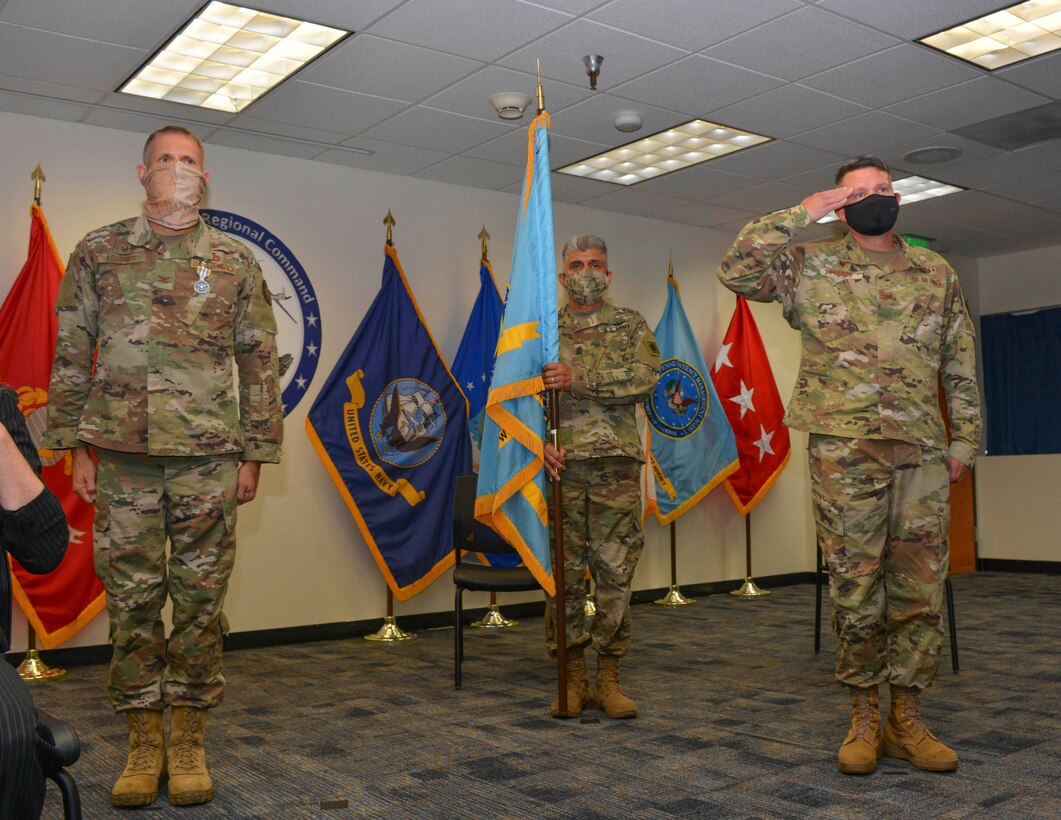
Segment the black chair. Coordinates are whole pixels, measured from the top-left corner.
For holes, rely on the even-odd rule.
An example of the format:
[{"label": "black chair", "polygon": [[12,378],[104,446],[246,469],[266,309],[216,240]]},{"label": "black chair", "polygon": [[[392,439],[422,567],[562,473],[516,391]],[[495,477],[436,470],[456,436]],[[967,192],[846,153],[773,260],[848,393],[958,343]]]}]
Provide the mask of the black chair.
[{"label": "black chair", "polygon": [[[820,544],[816,544],[816,593],[815,616],[814,647],[815,654],[820,653],[821,643],[821,624],[823,579],[828,573],[828,567],[823,558]],[[952,669],[955,674],[960,672],[953,589],[951,579],[949,575],[945,580],[945,592],[947,611],[947,616],[952,663]]]},{"label": "black chair", "polygon": [[462,551],[490,554],[515,554],[516,550],[495,532],[474,520],[477,475],[458,477],[456,488],[453,521],[453,542],[456,562],[452,573],[455,586],[455,632],[454,687],[460,690],[462,683],[461,667],[464,657],[462,596],[465,590],[494,592],[539,590],[540,586],[527,567],[498,567],[462,561]]},{"label": "black chair", "polygon": [[[78,760],[80,755],[80,744],[77,734],[69,725],[37,707],[38,733],[41,738],[56,748],[57,758],[51,766],[45,767],[44,775],[56,783],[61,793],[64,806],[64,817],[68,820],[80,820],[82,813],[80,797],[75,781],[66,768]],[[9,564],[6,551],[0,545],[0,634],[7,637],[11,632],[11,585]],[[5,662],[0,656],[0,662]]]}]

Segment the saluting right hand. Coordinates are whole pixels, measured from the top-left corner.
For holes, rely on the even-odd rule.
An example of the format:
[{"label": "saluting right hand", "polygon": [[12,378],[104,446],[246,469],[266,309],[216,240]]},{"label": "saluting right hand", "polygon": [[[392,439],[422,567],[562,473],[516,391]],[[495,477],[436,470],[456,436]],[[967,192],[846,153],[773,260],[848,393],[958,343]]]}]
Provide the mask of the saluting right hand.
[{"label": "saluting right hand", "polygon": [[853,193],[853,189],[846,187],[840,187],[815,193],[804,199],[801,204],[808,211],[811,221],[815,222],[837,209],[845,206]]}]

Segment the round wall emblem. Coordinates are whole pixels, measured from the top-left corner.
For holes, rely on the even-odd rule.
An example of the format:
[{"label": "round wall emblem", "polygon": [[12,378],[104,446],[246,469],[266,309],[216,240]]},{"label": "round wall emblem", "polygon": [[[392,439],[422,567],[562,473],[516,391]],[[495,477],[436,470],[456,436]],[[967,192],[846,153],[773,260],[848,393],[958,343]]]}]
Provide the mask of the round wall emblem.
[{"label": "round wall emblem", "polygon": [[285,415],[289,414],[307,392],[317,368],[321,342],[321,319],[316,296],[308,275],[291,250],[277,237],[255,221],[234,213],[203,208],[200,212],[208,224],[245,244],[260,264],[271,296],[278,329],[277,341],[280,358],[282,401]]},{"label": "round wall emblem", "polygon": [[708,408],[707,392],[703,379],[698,371],[686,362],[676,359],[669,359],[662,364],[654,393],[644,404],[647,416],[654,429],[666,436],[673,438],[684,438],[695,432],[703,422]]}]

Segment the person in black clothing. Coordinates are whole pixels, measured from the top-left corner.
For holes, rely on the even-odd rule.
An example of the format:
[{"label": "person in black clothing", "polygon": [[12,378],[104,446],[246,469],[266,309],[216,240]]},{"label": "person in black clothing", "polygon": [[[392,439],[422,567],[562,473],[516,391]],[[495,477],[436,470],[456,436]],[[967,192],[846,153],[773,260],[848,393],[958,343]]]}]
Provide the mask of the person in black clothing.
[{"label": "person in black clothing", "polygon": [[[40,480],[41,463],[18,404],[17,396],[11,388],[0,384],[0,653],[10,648],[11,587],[6,553],[10,553],[26,571],[37,575],[49,572],[60,563],[68,545],[68,527],[60,501]],[[38,735],[36,712],[29,691],[15,669],[4,659],[0,658],[0,817],[10,820],[40,817],[45,796],[44,768],[57,759],[56,751]]]}]

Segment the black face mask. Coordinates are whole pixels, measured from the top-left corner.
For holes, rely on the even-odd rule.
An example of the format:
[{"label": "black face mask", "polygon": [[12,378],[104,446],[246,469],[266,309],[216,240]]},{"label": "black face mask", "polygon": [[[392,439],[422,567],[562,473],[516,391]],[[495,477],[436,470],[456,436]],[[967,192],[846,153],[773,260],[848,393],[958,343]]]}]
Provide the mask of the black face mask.
[{"label": "black face mask", "polygon": [[854,231],[867,236],[876,236],[884,234],[891,230],[896,223],[899,210],[899,204],[895,195],[886,195],[874,194],[845,207],[845,216],[847,223]]}]

